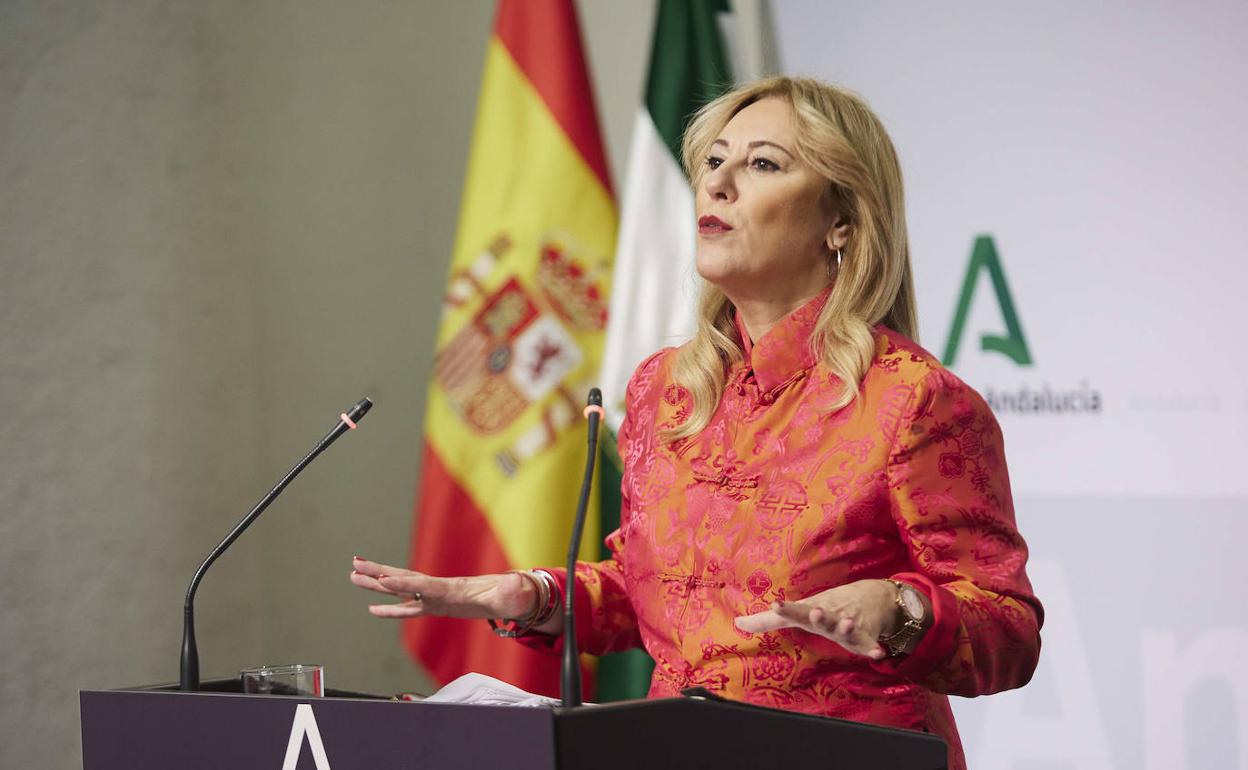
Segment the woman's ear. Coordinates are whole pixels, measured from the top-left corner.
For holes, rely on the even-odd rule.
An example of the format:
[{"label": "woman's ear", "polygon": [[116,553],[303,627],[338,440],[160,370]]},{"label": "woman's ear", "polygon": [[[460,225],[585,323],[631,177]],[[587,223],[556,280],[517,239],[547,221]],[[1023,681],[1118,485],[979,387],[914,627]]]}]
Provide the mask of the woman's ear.
[{"label": "woman's ear", "polygon": [[830,252],[834,252],[845,248],[848,242],[852,227],[847,217],[843,215],[837,215],[833,223],[826,236],[826,244]]}]

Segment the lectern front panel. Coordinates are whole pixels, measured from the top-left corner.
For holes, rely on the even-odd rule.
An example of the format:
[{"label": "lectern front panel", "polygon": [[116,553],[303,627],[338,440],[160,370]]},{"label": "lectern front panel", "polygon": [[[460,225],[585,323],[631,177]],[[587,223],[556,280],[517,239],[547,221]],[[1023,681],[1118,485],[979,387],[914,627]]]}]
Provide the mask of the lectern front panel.
[{"label": "lectern front panel", "polygon": [[[82,691],[80,697],[84,770],[208,770],[256,768],[266,770],[397,770],[507,768],[511,770],[548,770],[555,767],[552,710],[341,699],[140,691]],[[324,751],[318,764],[318,748]]]}]

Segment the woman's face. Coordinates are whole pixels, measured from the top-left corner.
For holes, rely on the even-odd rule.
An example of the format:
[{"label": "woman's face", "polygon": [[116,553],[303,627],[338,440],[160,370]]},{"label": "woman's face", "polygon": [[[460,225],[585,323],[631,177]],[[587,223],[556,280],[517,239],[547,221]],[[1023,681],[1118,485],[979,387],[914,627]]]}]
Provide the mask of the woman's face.
[{"label": "woman's face", "polygon": [[831,248],[841,245],[829,182],[796,157],[791,110],[786,102],[777,98],[765,98],[742,109],[726,125],[710,149],[694,201],[699,224],[696,263],[699,274],[722,290],[735,303],[746,301],[797,303],[817,293],[828,283],[828,256]]}]

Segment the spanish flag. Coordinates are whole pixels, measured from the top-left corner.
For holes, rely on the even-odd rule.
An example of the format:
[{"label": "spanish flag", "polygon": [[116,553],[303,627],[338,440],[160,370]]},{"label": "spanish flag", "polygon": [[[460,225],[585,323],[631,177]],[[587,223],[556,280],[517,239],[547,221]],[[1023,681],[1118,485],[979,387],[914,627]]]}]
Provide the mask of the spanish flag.
[{"label": "spanish flag", "polygon": [[[426,414],[423,464],[413,543],[412,568],[439,576],[469,575],[564,563],[584,463],[585,427],[581,417],[585,396],[600,368],[617,225],[617,217],[573,0],[501,0],[488,48]],[[486,673],[534,692],[557,695],[559,660],[495,637],[485,622],[425,617],[404,622],[404,645],[440,684],[471,670]],[[581,558],[594,559],[599,551],[598,510],[590,510]]]}]

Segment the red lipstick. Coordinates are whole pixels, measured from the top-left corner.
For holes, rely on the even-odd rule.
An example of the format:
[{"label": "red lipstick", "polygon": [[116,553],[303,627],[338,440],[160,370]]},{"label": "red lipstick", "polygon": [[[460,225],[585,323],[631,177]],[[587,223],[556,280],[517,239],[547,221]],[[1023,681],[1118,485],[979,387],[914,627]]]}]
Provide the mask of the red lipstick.
[{"label": "red lipstick", "polygon": [[732,227],[715,216],[707,215],[699,218],[698,223],[699,233],[707,235],[731,231]]}]

